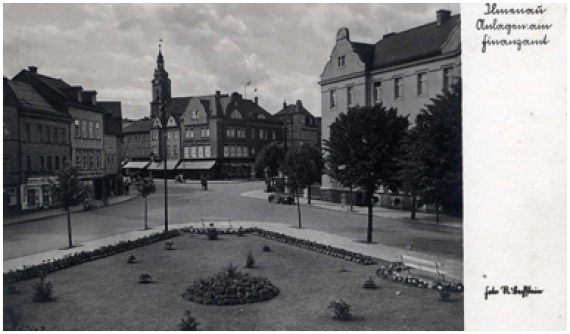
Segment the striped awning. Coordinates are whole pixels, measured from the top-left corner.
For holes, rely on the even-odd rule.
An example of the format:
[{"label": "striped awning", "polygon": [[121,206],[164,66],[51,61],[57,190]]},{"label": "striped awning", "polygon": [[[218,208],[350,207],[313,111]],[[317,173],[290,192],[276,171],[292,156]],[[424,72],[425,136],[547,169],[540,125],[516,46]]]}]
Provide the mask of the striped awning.
[{"label": "striped awning", "polygon": [[181,162],[179,166],[175,169],[182,170],[208,170],[212,168],[215,165],[216,161],[214,160],[202,160],[200,161],[185,161]]},{"label": "striped awning", "polygon": [[123,166],[124,169],[143,169],[149,165],[151,163],[148,161],[130,161]]},{"label": "striped awning", "polygon": [[[152,162],[148,167],[147,169],[150,170],[164,170],[164,167],[163,162]],[[172,160],[166,162],[166,169],[169,170],[174,170],[178,164],[179,162],[179,160]]]}]

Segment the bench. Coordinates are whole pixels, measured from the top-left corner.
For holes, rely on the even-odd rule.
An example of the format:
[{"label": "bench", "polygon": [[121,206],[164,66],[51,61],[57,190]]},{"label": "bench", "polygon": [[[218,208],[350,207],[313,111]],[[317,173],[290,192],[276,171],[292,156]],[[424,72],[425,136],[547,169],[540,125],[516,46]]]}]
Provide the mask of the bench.
[{"label": "bench", "polygon": [[410,275],[410,269],[414,269],[435,274],[445,283],[445,276],[443,272],[442,274],[441,268],[442,264],[435,261],[427,260],[411,257],[412,256],[401,255],[401,259],[403,264]]},{"label": "bench", "polygon": [[212,227],[213,227],[219,230],[233,230],[233,227],[231,219],[227,218],[201,218],[202,227],[205,229]]}]

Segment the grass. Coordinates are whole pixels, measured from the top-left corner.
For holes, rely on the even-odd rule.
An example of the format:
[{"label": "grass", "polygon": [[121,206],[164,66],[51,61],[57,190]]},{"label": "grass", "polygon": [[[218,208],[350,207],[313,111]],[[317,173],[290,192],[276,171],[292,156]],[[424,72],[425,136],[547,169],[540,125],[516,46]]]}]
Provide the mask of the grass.
[{"label": "grass", "polygon": [[[170,251],[164,250],[164,243],[157,243],[129,252],[77,266],[51,274],[45,279],[52,282],[57,301],[41,304],[32,302],[31,281],[15,283],[21,294],[4,296],[4,305],[13,306],[22,316],[23,324],[37,327],[46,326],[46,330],[177,330],[186,309],[200,322],[199,330],[441,330],[463,330],[463,295],[453,294],[453,302],[440,302],[438,293],[375,277],[376,266],[364,266],[250,235],[243,237],[223,235],[216,241],[209,241],[205,235],[195,236],[183,235],[175,238],[176,248]],[[268,278],[282,292],[275,298],[266,302],[229,306],[208,306],[187,301],[181,296],[194,280],[208,277],[220,270],[230,262],[240,266],[240,270]],[[334,300],[343,299],[351,305],[352,320],[344,322],[332,319],[332,311],[326,307]],[[380,288],[375,290],[362,289],[362,283],[371,275]],[[257,261],[253,270],[244,268],[246,257],[250,250]],[[157,284],[138,284],[139,276],[144,273],[150,274]],[[131,253],[137,257],[138,264],[126,264]],[[265,243],[272,248],[272,252],[262,252]]]}]

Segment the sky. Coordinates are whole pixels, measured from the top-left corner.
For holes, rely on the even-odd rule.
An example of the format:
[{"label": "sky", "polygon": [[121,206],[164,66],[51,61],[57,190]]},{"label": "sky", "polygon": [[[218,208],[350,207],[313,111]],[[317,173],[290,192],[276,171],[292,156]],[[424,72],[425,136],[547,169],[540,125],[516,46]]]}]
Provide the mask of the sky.
[{"label": "sky", "polygon": [[[258,97],[260,105],[272,114],[281,109],[284,101],[291,104],[300,99],[306,108],[317,116],[321,114],[319,79],[335,44],[336,32],[341,27],[348,27],[352,41],[375,43],[386,33],[401,31],[434,21],[437,9],[450,9],[453,15],[460,12],[460,4],[232,4],[3,4],[3,75],[10,78],[29,66],[37,66],[40,74],[61,78],[72,85],[80,85],[86,90],[97,90],[97,101],[122,101],[124,118],[138,119],[150,114],[151,82],[156,64],[159,40],[163,39],[162,48],[166,69],[172,82],[172,97],[214,94],[216,90],[229,94],[236,91],[249,98]],[[244,84],[251,83],[244,93]]]}]

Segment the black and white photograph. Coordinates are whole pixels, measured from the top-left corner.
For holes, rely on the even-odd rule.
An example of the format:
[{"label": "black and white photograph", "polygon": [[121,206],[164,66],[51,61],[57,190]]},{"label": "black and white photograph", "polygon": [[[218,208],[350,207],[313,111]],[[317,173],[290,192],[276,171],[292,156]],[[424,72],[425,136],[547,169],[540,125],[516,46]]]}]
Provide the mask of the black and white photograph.
[{"label": "black and white photograph", "polygon": [[[494,270],[471,270],[463,255],[486,247],[484,239],[465,232],[488,224],[469,219],[476,199],[466,204],[466,184],[483,185],[471,171],[481,171],[475,158],[485,156],[481,146],[464,154],[464,146],[475,142],[465,117],[463,92],[473,94],[482,84],[465,76],[465,26],[479,34],[471,38],[469,52],[493,58],[502,50],[517,57],[549,47],[547,39],[518,43],[502,38],[522,32],[515,27],[499,34],[500,24],[521,15],[548,15],[549,6],[470,5],[482,19],[464,21],[462,4],[348,4],[174,3],[72,4],[3,4],[3,121],[3,252],[4,330],[88,331],[455,331],[495,328],[481,320],[466,324],[468,296],[492,305],[519,288],[509,281],[495,282]],[[517,283],[527,300],[547,298],[552,288],[525,281]],[[471,67],[470,72],[485,75],[485,69]],[[546,185],[546,181],[529,179],[528,184]],[[482,201],[493,201],[492,187]],[[559,167],[563,161],[552,161],[548,168]],[[478,135],[486,131],[477,122]]]}]

